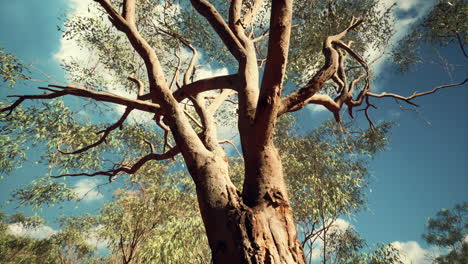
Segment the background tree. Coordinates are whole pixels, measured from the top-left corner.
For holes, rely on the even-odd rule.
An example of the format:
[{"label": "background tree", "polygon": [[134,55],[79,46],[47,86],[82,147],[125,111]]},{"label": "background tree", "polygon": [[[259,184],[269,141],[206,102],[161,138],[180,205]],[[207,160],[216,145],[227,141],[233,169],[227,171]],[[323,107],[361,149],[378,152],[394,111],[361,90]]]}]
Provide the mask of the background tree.
[{"label": "background tree", "polygon": [[429,244],[448,250],[447,254],[436,257],[433,263],[442,264],[447,264],[449,263],[453,264],[466,263],[468,260],[468,244],[467,240],[468,236],[468,203],[456,204],[453,209],[449,210],[447,209],[443,209],[438,212],[434,218],[428,218],[426,227],[427,231],[423,236],[423,239]]},{"label": "background tree", "polygon": [[[80,263],[87,264],[101,263],[95,255],[95,248],[86,241],[87,236],[86,229],[81,226],[74,225],[70,222],[61,225],[62,229],[58,232],[46,238],[36,238],[28,236],[28,232],[31,232],[45,223],[39,216],[29,217],[21,213],[8,216],[2,213],[0,227],[0,262],[7,264],[9,263],[54,264],[58,263],[63,264],[76,264]],[[12,234],[8,226],[15,226],[24,232],[19,234]]]},{"label": "background tree", "polygon": [[[277,117],[299,110],[309,103],[323,105],[332,113],[336,121],[341,122],[340,111],[345,104],[352,118],[354,108],[365,103],[364,113],[372,128],[377,129],[369,116],[370,98],[394,98],[415,105],[411,100],[443,88],[460,85],[464,82],[436,87],[432,91],[414,94],[408,97],[385,93],[371,93],[371,75],[369,65],[359,53],[372,43],[388,43],[390,24],[385,13],[377,12],[375,1],[318,1],[311,5],[306,1],[298,1],[294,7],[291,1],[251,1],[211,2],[194,0],[177,6],[170,2],[148,1],[119,1],[97,0],[103,14],[95,19],[71,19],[64,36],[78,39],[81,45],[94,53],[95,62],[86,64],[72,63],[64,64],[71,81],[82,85],[53,85],[42,88],[46,94],[17,96],[17,101],[0,111],[7,113],[6,121],[16,122],[7,116],[25,100],[48,99],[71,95],[119,105],[125,109],[118,121],[93,135],[100,127],[57,111],[54,119],[43,118],[41,122],[49,123],[53,130],[39,130],[39,138],[48,139],[47,162],[59,168],[61,174],[53,177],[105,175],[111,183],[122,174],[134,174],[141,168],[156,161],[169,159],[180,153],[194,182],[200,209],[214,262],[225,263],[305,263],[303,251],[298,241],[280,158],[273,141]],[[238,105],[237,117],[244,167],[242,189],[236,188],[230,179],[228,159],[217,137],[215,113],[229,96]],[[291,31],[295,27],[313,28],[314,40],[324,41],[322,47],[314,45],[316,53],[303,48],[312,43],[308,37],[298,38],[291,48],[291,53],[304,51],[304,57],[315,56],[322,48],[323,60],[306,68],[307,72],[297,72],[303,85],[289,93],[282,93],[286,74]],[[222,57],[219,62],[233,62],[236,74],[198,80],[192,78],[196,68],[198,48],[215,60]],[[119,145],[108,136],[120,126],[125,131],[120,134],[125,142],[138,142],[141,148],[133,149],[119,161],[110,161],[111,169],[100,170],[111,153],[117,153]],[[148,128],[130,129],[124,122],[134,109],[150,113],[156,124]],[[177,51],[170,57],[172,49],[182,47],[191,50],[192,56],[184,69]],[[137,96],[123,96],[110,93],[112,84],[118,85]],[[323,19],[333,25],[328,32],[312,27]],[[323,16],[309,16],[307,12],[321,5],[327,14]],[[163,132],[162,148],[156,148],[158,125]],[[25,120],[18,124],[19,129],[34,128]],[[92,172],[69,172],[74,169],[87,170]],[[109,17],[111,24],[104,22],[103,17]],[[291,56],[290,65],[296,64]],[[185,71],[179,79],[181,68]],[[55,108],[44,111],[55,112]],[[293,36],[300,36],[304,30]],[[367,27],[360,26],[365,21]]]}]

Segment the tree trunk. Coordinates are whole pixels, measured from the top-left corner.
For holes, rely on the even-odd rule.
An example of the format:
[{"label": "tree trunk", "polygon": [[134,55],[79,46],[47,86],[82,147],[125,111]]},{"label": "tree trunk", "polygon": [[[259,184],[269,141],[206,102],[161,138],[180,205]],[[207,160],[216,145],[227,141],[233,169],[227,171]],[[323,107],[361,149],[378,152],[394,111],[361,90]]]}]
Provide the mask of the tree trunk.
[{"label": "tree trunk", "polygon": [[[228,165],[225,158],[214,155],[199,163],[203,166],[188,168],[196,183],[199,206],[204,223],[214,263],[221,263],[225,264],[234,263],[305,263],[302,247],[298,241],[285,186],[282,180],[282,171],[275,171],[269,175],[258,175],[254,178],[270,179],[260,184],[260,188],[256,188],[256,195],[241,194],[232,183],[228,175]],[[282,168],[279,156],[274,148],[268,148],[262,153],[258,153],[256,160],[263,164],[254,171],[261,172],[272,172],[271,168]],[[276,177],[280,177],[281,181],[275,181]],[[247,192],[252,189],[243,187]],[[253,166],[259,162],[253,162]]]}]

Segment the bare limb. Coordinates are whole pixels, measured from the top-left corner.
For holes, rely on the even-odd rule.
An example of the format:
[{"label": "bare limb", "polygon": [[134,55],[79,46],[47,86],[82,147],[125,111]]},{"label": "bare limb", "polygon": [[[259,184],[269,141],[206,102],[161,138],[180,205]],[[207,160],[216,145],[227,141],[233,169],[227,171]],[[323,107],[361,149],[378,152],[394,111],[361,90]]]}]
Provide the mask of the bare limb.
[{"label": "bare limb", "polygon": [[380,94],[376,94],[369,92],[366,94],[369,96],[377,98],[391,97],[400,100],[404,101],[409,104],[416,106],[419,106],[411,101],[412,99],[426,95],[434,93],[440,89],[464,85],[468,80],[468,78],[463,81],[459,83],[444,85],[436,87],[429,91],[418,93],[414,92],[411,96],[405,97],[402,96],[397,94],[389,93],[384,92]]},{"label": "bare limb", "polygon": [[455,33],[455,35],[456,35],[459,46],[463,53],[466,58],[468,58],[468,55],[464,47],[464,43],[459,33]]},{"label": "bare limb", "polygon": [[370,107],[374,107],[372,108],[377,109],[377,107],[369,102],[369,98],[367,95],[365,98],[366,103],[366,107],[363,109],[357,111],[364,111],[365,113],[366,118],[368,121],[371,129],[374,130],[375,128],[375,126],[369,114],[369,111]]},{"label": "bare limb", "polygon": [[243,158],[242,154],[240,152],[234,143],[230,140],[222,140],[217,143],[222,144],[230,144],[235,150],[240,158]]},{"label": "bare limb", "polygon": [[228,99],[228,97],[236,93],[236,91],[225,89],[216,97],[214,99],[211,103],[207,108],[207,111],[212,114],[213,114],[218,110],[222,103],[226,101],[230,101],[232,103],[238,103]]},{"label": "bare limb", "polygon": [[137,91],[137,99],[141,99],[144,95],[144,87],[143,82],[136,78],[132,77],[128,77],[127,79],[133,82],[137,85],[138,90]]},{"label": "bare limb", "polygon": [[338,51],[335,47],[336,44],[354,57],[366,70],[368,73],[368,68],[363,59],[353,51],[346,45],[340,41],[348,32],[360,25],[363,21],[359,19],[353,18],[349,26],[343,31],[336,35],[327,37],[324,43],[323,52],[325,56],[325,64],[312,78],[306,85],[306,86],[290,94],[282,99],[281,106],[278,112],[278,116],[279,116],[286,112],[295,111],[303,108],[308,99],[318,92],[323,86],[325,82],[334,76],[339,68],[339,62],[340,55]]},{"label": "bare limb", "polygon": [[155,116],[155,120],[157,124],[160,128],[164,130],[164,138],[163,153],[166,149],[166,146],[170,148],[172,148],[172,146],[169,142],[168,137],[170,130],[170,129],[164,122],[161,116]]},{"label": "bare limb", "polygon": [[180,67],[181,69],[182,60],[177,51],[176,50],[175,55],[178,60],[178,63],[175,70],[172,80],[169,87],[171,91],[174,91],[175,84],[176,84],[179,77]]},{"label": "bare limb", "polygon": [[190,96],[194,96],[200,93],[207,91],[221,89],[229,89],[236,90],[236,84],[238,76],[236,73],[232,75],[227,75],[208,78],[196,81],[183,86],[178,90],[173,93],[173,95],[179,102],[186,98],[189,98]]}]

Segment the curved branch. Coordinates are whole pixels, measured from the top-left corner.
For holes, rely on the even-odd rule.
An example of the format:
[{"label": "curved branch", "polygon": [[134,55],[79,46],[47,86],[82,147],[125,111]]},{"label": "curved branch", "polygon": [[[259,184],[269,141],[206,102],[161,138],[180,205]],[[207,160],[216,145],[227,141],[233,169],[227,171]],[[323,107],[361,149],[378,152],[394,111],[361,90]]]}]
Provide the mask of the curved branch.
[{"label": "curved branch", "polygon": [[349,26],[342,32],[336,35],[327,37],[323,45],[323,52],[325,56],[325,64],[312,78],[306,85],[306,86],[290,94],[282,99],[280,108],[277,115],[279,116],[287,112],[296,111],[303,108],[309,98],[313,96],[322,88],[326,81],[332,78],[336,74],[339,67],[339,60],[340,56],[338,50],[333,46],[337,45],[342,48],[350,54],[367,70],[367,66],[360,56],[353,52],[350,48],[340,41],[348,32],[360,25],[363,21],[353,17],[353,18]]},{"label": "curved branch", "polygon": [[136,78],[132,77],[128,77],[127,79],[133,82],[137,85],[138,90],[137,91],[137,99],[141,99],[144,95],[144,86],[143,82]]},{"label": "curved branch", "polygon": [[119,120],[111,126],[107,128],[104,130],[98,132],[98,134],[103,133],[104,133],[100,139],[96,142],[92,144],[72,152],[66,152],[59,150],[58,151],[63,154],[78,154],[84,152],[101,144],[106,141],[107,137],[110,133],[112,131],[122,126],[123,123],[126,119],[133,109],[131,108],[126,108],[125,112]]},{"label": "curved branch", "polygon": [[223,89],[229,89],[236,90],[236,85],[238,74],[234,74],[232,75],[228,75],[220,76],[199,80],[183,86],[179,89],[173,93],[173,95],[177,101],[181,101],[191,96],[195,96],[200,93],[212,90]]},{"label": "curved branch", "polygon": [[123,166],[116,169],[109,170],[105,171],[99,171],[92,173],[86,173],[66,174],[51,176],[53,178],[58,178],[70,176],[71,177],[83,176],[92,177],[100,175],[109,176],[109,181],[111,182],[113,181],[113,177],[120,173],[134,174],[146,163],[151,160],[163,160],[172,158],[180,152],[178,147],[176,145],[175,147],[166,152],[162,154],[158,154],[152,153],[142,157],[136,162],[131,166]]},{"label": "curved branch", "polygon": [[191,2],[194,7],[200,14],[206,18],[231,53],[238,61],[245,57],[245,50],[239,40],[235,35],[221,16],[213,5],[209,1],[203,0],[191,0]]}]

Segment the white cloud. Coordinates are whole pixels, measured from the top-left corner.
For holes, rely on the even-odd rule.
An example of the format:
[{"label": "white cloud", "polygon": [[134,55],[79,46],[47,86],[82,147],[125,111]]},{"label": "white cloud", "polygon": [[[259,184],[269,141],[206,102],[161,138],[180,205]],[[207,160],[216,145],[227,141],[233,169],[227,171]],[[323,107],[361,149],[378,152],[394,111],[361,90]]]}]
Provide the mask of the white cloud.
[{"label": "white cloud", "polygon": [[397,241],[391,243],[394,247],[400,251],[401,257],[404,264],[430,264],[432,263],[431,259],[434,258],[442,253],[442,250],[436,247],[428,249],[422,248],[416,241],[412,241],[404,242]]},{"label": "white cloud", "polygon": [[211,65],[206,65],[208,66],[205,66],[196,70],[195,80],[198,80],[213,77],[225,75],[228,75],[229,73],[228,69],[226,67],[215,69],[213,69]]},{"label": "white cloud", "polygon": [[[81,48],[78,46],[75,40],[62,38],[60,48],[58,52],[54,56],[55,59],[60,62],[63,62],[70,58],[87,58],[91,53],[89,50]],[[69,0],[71,11],[68,15],[68,19],[75,16],[87,17],[91,17],[95,16],[100,12],[95,8],[90,8],[90,6],[95,1],[89,0]]]},{"label": "white cloud", "polygon": [[105,227],[101,225],[98,226],[91,229],[87,239],[86,240],[87,243],[91,245],[96,247],[99,250],[104,249],[108,249],[108,246],[110,242],[109,240],[104,240],[99,238],[99,234],[98,233]]},{"label": "white cloud", "polygon": [[47,238],[56,233],[58,232],[49,226],[41,225],[35,228],[27,228],[22,225],[24,224],[18,223],[8,224],[8,233],[9,233],[16,236],[29,237],[40,239],[42,239]]},{"label": "white cloud", "polygon": [[75,185],[73,189],[73,190],[77,195],[78,197],[83,198],[84,201],[91,201],[98,200],[103,198],[103,195],[97,190],[98,182],[97,180],[93,179],[80,179]]},{"label": "white cloud", "polygon": [[311,104],[313,105],[306,105],[306,108],[311,112],[323,112],[327,110],[324,106],[315,104]]}]

